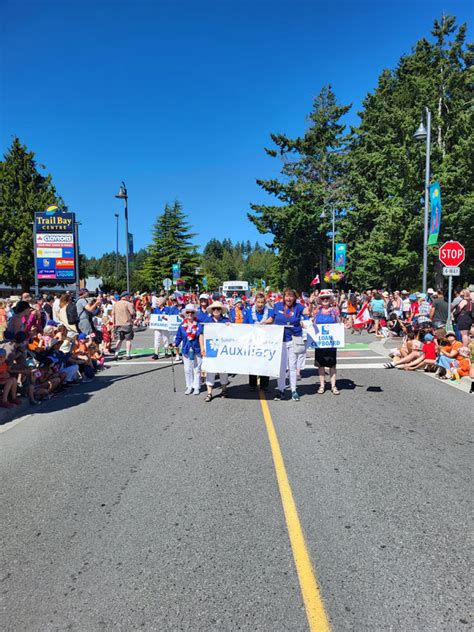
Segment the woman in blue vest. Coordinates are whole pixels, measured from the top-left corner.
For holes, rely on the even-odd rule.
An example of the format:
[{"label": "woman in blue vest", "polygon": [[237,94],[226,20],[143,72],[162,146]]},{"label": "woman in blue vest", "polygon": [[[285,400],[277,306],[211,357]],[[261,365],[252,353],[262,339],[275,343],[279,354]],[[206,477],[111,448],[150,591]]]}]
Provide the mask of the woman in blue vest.
[{"label": "woman in blue vest", "polygon": [[[335,395],[341,394],[336,385],[336,374],[337,352],[337,348],[315,348],[315,367],[318,369],[320,386],[317,393],[322,395],[325,391],[325,368],[329,368],[330,374],[331,391]],[[315,325],[333,324],[340,322],[339,312],[337,308],[332,305],[334,298],[330,290],[325,289],[320,292],[318,299],[319,304],[313,315],[313,321]]]},{"label": "woman in blue vest", "polygon": [[[265,296],[262,292],[258,292],[255,297],[254,305],[250,308],[246,310],[244,324],[261,325],[270,324],[273,322],[274,314],[274,310],[266,305]],[[269,380],[269,376],[259,376],[260,388],[265,391],[268,391]],[[249,386],[251,391],[255,391],[257,386],[258,375],[249,375]]]},{"label": "woman in blue vest", "polygon": [[160,348],[163,346],[165,353],[165,357],[168,357],[169,353],[168,349],[170,344],[168,332],[168,328],[166,322],[167,318],[166,318],[169,313],[169,308],[166,306],[164,298],[160,296],[157,299],[156,307],[153,309],[152,314],[157,314],[161,316],[163,321],[162,324],[162,328],[156,328],[154,331],[154,353],[151,360],[158,360],[160,356]]},{"label": "woman in blue vest", "polygon": [[[228,308],[218,301],[213,301],[207,309],[210,318],[204,323],[204,327],[208,324],[216,323],[217,324],[230,324],[230,320],[226,316]],[[206,380],[207,394],[204,401],[209,402],[213,400],[212,391],[215,381],[216,373],[206,372]],[[229,382],[228,374],[220,372],[221,393],[221,397],[225,398],[228,397],[227,386]],[[206,354],[205,351],[204,335],[202,331],[199,337],[201,356],[204,358]]]},{"label": "woman in blue vest", "polygon": [[274,324],[285,326],[284,332],[282,350],[280,373],[277,382],[277,393],[274,398],[276,400],[281,400],[285,399],[285,390],[286,372],[289,371],[290,385],[292,393],[291,397],[293,401],[299,401],[300,398],[296,388],[297,376],[297,364],[298,358],[301,353],[305,353],[305,347],[302,335],[302,329],[301,322],[305,310],[304,306],[297,302],[297,294],[295,290],[288,288],[283,292],[283,301],[279,302],[274,305]]},{"label": "woman in blue vest", "polygon": [[181,351],[182,355],[186,386],[185,395],[199,395],[200,391],[200,384],[201,366],[202,360],[200,344],[199,340],[203,330],[196,318],[196,307],[192,304],[188,304],[183,311],[185,319],[178,329],[173,346],[178,348],[181,343],[183,345]]}]

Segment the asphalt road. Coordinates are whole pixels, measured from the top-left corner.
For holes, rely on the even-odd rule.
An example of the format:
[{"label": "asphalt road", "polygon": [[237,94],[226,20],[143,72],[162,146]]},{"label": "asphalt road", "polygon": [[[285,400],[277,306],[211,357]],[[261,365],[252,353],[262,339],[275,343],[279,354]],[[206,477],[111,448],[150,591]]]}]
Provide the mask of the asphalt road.
[{"label": "asphalt road", "polygon": [[[185,397],[182,366],[175,367],[178,394],[173,394],[171,369],[167,363],[154,363],[144,354],[129,362],[115,363],[92,384],[84,384],[45,404],[1,433],[2,517],[2,630],[15,632],[69,630],[244,631],[289,632],[310,630],[292,551],[269,440],[258,395],[248,391],[244,375],[232,379],[229,399],[204,403],[203,397]],[[472,401],[469,395],[424,375],[381,370],[382,360],[357,337],[360,346],[340,354],[340,396],[316,395],[315,376],[309,365],[300,386],[301,402],[268,402],[307,548],[332,631],[362,631],[445,632],[472,629],[469,572],[469,514],[471,509]],[[150,333],[138,334],[136,344],[148,348]]]}]

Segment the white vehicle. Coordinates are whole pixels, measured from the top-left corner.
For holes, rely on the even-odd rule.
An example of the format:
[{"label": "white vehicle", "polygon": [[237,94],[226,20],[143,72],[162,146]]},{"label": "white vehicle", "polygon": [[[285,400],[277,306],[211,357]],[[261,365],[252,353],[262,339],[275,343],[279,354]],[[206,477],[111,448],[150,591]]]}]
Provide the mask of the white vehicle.
[{"label": "white vehicle", "polygon": [[222,287],[220,289],[220,294],[225,296],[227,298],[232,298],[236,294],[241,298],[244,294],[247,298],[251,296],[251,292],[249,289],[249,283],[246,281],[237,281],[230,281],[224,282]]}]

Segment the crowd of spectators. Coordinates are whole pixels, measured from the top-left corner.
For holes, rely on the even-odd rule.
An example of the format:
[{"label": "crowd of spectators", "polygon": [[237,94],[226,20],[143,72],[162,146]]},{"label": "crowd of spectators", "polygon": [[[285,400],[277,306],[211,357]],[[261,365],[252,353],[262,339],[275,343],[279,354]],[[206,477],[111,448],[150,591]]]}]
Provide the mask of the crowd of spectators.
[{"label": "crowd of spectators", "polygon": [[[199,297],[192,293],[181,295],[178,291],[167,297],[155,292],[136,294],[100,293],[92,298],[87,289],[81,289],[76,300],[70,292],[32,297],[28,292],[19,297],[0,300],[0,407],[13,408],[21,403],[20,395],[26,396],[33,405],[78,383],[92,381],[104,367],[106,356],[111,353],[119,360],[121,345],[125,341],[125,357],[129,360],[134,328],[148,326],[151,314],[166,304],[169,313],[180,313],[183,303],[199,304]],[[450,311],[443,292],[430,289],[426,293],[410,293],[406,290],[393,292],[373,290],[358,292],[334,292],[332,302],[338,309],[345,327],[353,333],[365,330],[380,339],[399,338],[401,345],[391,353],[392,361],[385,365],[387,369],[395,368],[408,371],[422,370],[434,372],[442,379],[458,380],[469,376],[474,380],[473,347],[473,319],[474,285],[456,293]],[[231,319],[237,322],[243,306],[252,304],[247,296],[224,297],[216,293],[210,296],[229,305]],[[299,297],[301,304],[317,304],[319,291]],[[269,307],[282,298],[278,293],[266,294],[266,303]]]}]

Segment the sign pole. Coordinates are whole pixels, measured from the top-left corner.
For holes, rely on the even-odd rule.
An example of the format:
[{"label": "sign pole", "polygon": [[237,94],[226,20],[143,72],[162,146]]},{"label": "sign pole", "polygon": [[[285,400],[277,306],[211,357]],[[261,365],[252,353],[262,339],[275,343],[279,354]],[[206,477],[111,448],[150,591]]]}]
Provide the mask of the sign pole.
[{"label": "sign pole", "polygon": [[38,273],[37,250],[37,241],[36,220],[33,223],[33,229],[34,251],[34,270],[35,296],[39,295],[39,286]]},{"label": "sign pole", "polygon": [[447,330],[450,331],[452,330],[452,317],[451,313],[452,293],[452,275],[449,275],[448,280],[448,311]]}]

